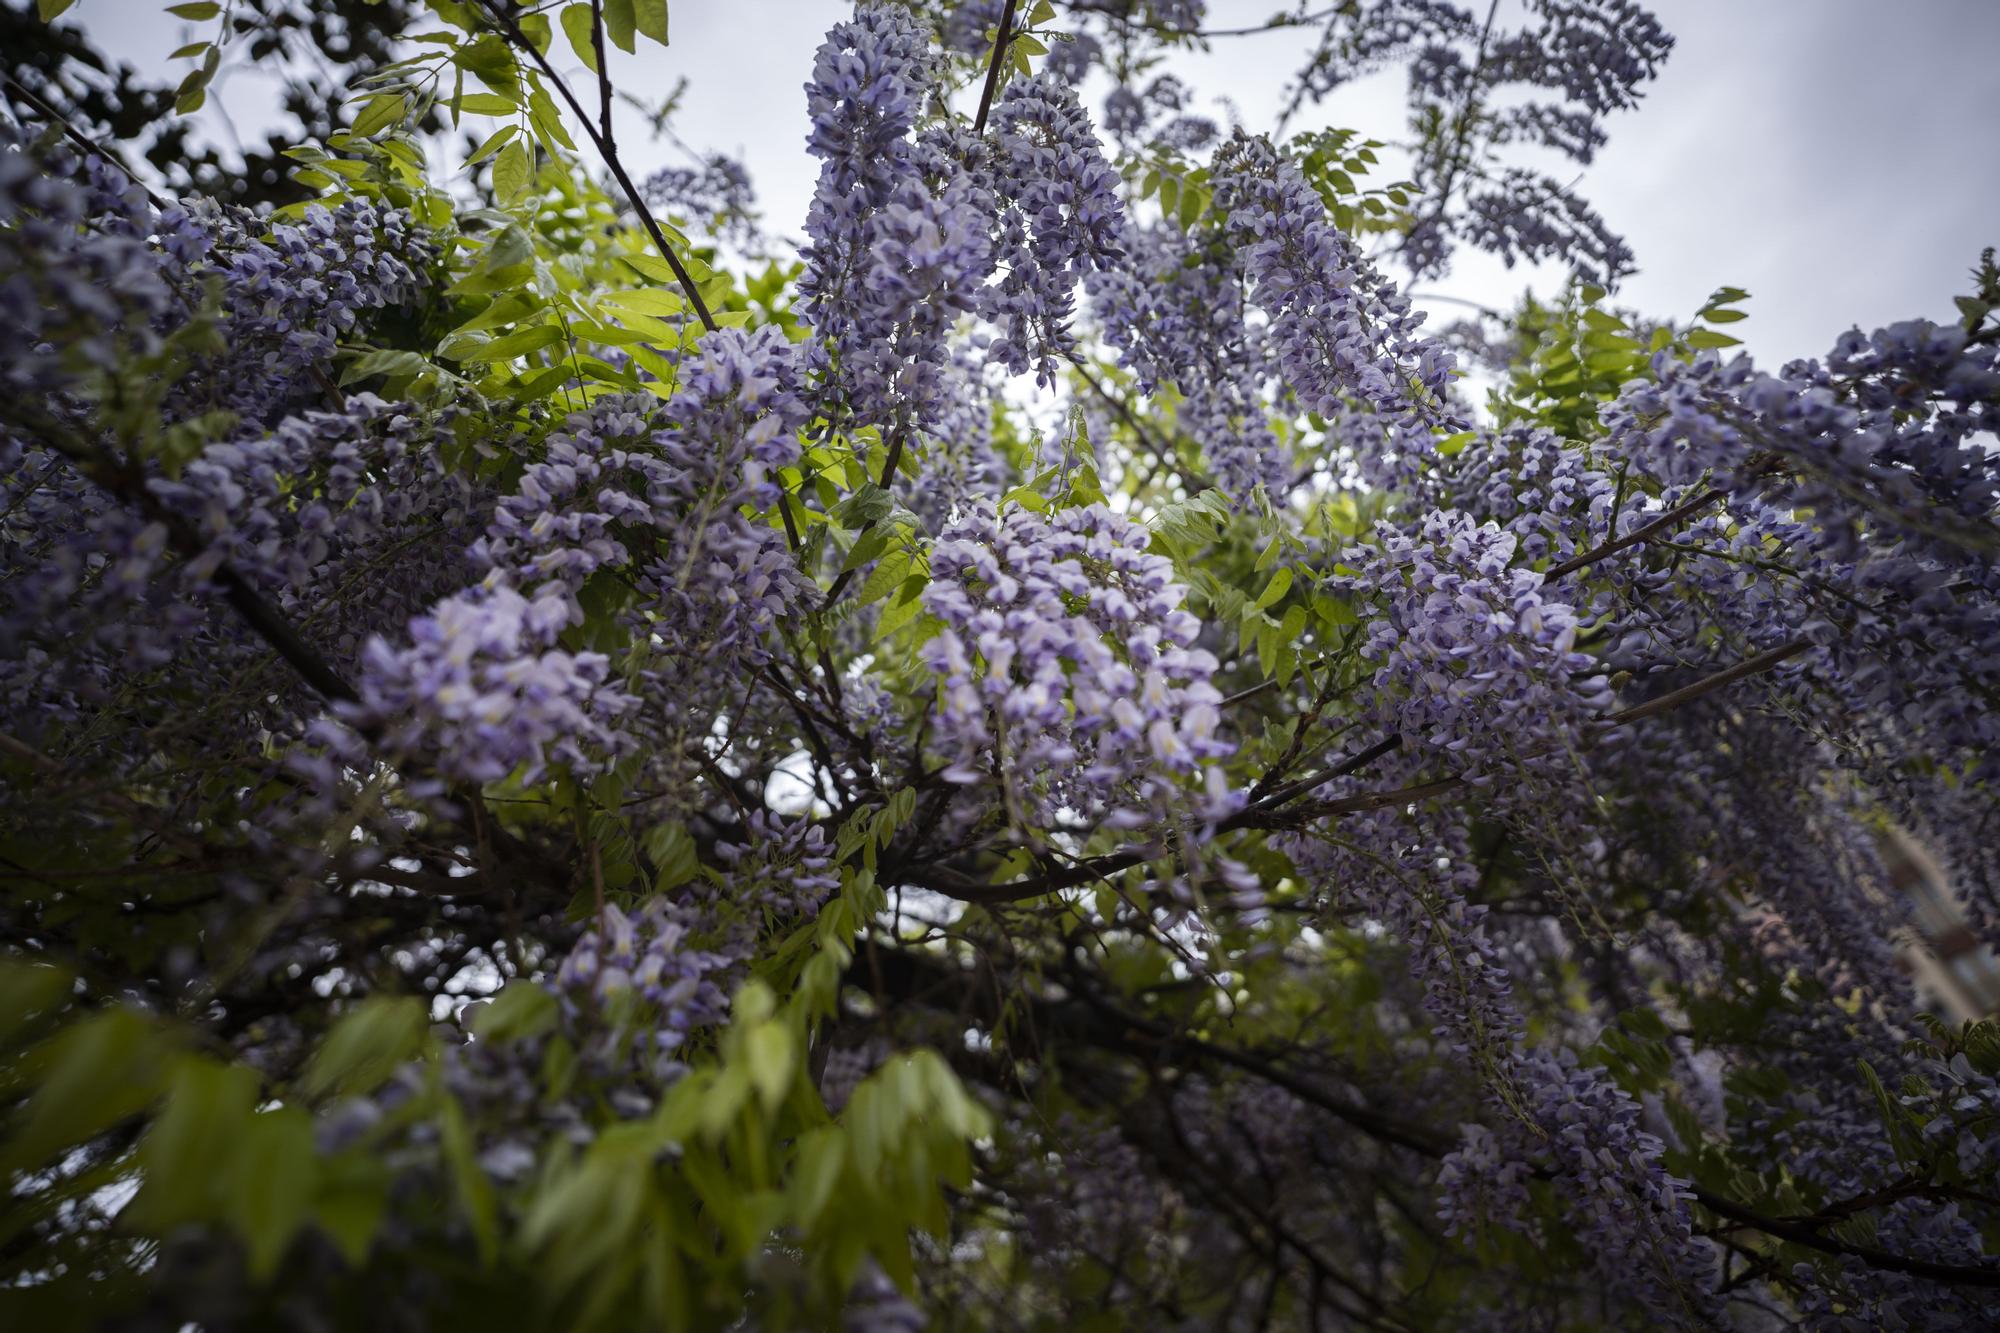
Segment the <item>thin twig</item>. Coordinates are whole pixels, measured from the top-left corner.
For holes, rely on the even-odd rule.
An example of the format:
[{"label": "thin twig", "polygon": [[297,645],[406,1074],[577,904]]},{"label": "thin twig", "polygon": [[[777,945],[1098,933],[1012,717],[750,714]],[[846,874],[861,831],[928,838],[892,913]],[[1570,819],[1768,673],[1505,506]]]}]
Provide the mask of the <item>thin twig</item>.
[{"label": "thin twig", "polygon": [[5,82],[60,129],[68,139],[85,151],[101,159],[116,169],[142,190],[155,209],[165,211],[170,203],[152,191],[121,158],[86,137],[53,107],[11,75],[4,75]]},{"label": "thin twig", "polygon": [[[906,425],[900,423],[891,431],[888,449],[879,483],[881,489],[888,491],[896,475],[900,462],[908,429]],[[824,610],[837,601],[851,581],[859,565],[841,571],[829,588],[822,606]],[[876,527],[876,520],[868,519],[857,531],[856,545]]]},{"label": "thin twig", "polygon": [[1727,493],[1720,490],[1710,490],[1666,512],[1650,522],[1621,537],[1564,561],[1544,572],[1545,582],[1565,576],[1619,551],[1644,542],[1679,525],[1682,520],[1726,498]]},{"label": "thin twig", "polygon": [[[482,0],[488,13],[502,26],[510,42],[533,61],[571,109],[633,207],[660,254],[665,259],[706,331],[715,332],[718,327],[694,280],[669,242],[617,155],[615,147],[600,133],[577,97],[534,43],[529,41],[516,22],[491,0]],[[609,80],[600,55],[600,80]]]},{"label": "thin twig", "polygon": [[[1325,773],[1297,782],[1217,823],[1216,832],[1295,827],[1329,816],[1407,805],[1468,787],[1473,779],[1468,775],[1452,775],[1420,784],[1338,798],[1287,811],[1278,808],[1297,796],[1402,746],[1401,736],[1392,736]],[[1133,847],[1077,863],[1054,872],[994,885],[944,866],[911,866],[899,871],[908,882],[964,901],[988,905],[1025,901],[1094,881],[1111,873],[1153,860],[1160,854],[1157,848]],[[1601,728],[1606,731],[1668,710],[1775,667],[1812,646],[1810,640],[1798,639],[1743,661],[1676,691],[1606,718]]]},{"label": "thin twig", "polygon": [[1012,25],[1018,0],[1006,0],[996,33],[995,41],[973,127],[974,136],[983,135],[998,83],[999,76],[1011,39]]},{"label": "thin twig", "polygon": [[1695,1200],[1712,1212],[1760,1231],[1778,1239],[1837,1256],[1853,1257],[1874,1268],[1905,1273],[1945,1284],[2000,1290],[2000,1268],[1974,1268],[1915,1259],[1871,1247],[1850,1244],[1821,1234],[1815,1226],[1770,1218],[1696,1184],[1690,1188]]}]

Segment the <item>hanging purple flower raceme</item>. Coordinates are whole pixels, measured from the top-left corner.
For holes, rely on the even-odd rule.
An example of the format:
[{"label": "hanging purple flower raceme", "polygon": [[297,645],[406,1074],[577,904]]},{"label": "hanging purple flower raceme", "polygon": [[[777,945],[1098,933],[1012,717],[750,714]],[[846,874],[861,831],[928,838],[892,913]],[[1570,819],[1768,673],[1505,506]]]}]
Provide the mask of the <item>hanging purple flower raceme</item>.
[{"label": "hanging purple flower raceme", "polygon": [[1245,499],[1260,485],[1274,498],[1287,494],[1297,468],[1271,424],[1274,407],[1267,387],[1279,374],[1264,328],[1246,319],[1240,254],[1164,222],[1148,227],[1128,226],[1124,244],[1128,260],[1115,268],[1091,276],[1092,307],[1110,345],[1116,347],[1146,393],[1171,383],[1183,399],[1175,411],[1182,433],[1198,441],[1218,483],[1232,496]]},{"label": "hanging purple flower raceme", "polygon": [[1043,67],[1055,77],[1072,86],[1079,85],[1088,77],[1093,66],[1102,61],[1103,45],[1097,38],[1088,33],[1056,33]]},{"label": "hanging purple flower raceme", "polygon": [[651,1007],[654,1012],[653,1041],[661,1052],[675,1050],[692,1034],[720,1025],[728,1016],[728,992],[739,978],[744,955],[736,950],[699,947],[695,942],[707,925],[698,914],[660,894],[630,913],[613,903],[605,904],[597,927],[585,932],[557,970],[556,983],[578,1005],[603,1006],[627,997]]},{"label": "hanging purple flower raceme", "polygon": [[204,263],[191,269],[193,278],[220,277],[223,327],[228,352],[207,374],[211,382],[228,386],[227,405],[249,420],[267,421],[308,401],[324,401],[329,380],[325,373],[341,337],[351,333],[369,312],[406,306],[426,289],[436,246],[406,213],[365,200],[349,200],[332,209],[313,203],[296,223],[273,222],[205,203],[192,208],[190,217],[212,237]]},{"label": "hanging purple flower raceme", "polygon": [[949,371],[950,383],[932,433],[921,436],[919,472],[914,479],[900,475],[893,481],[900,501],[921,519],[928,533],[940,533],[954,516],[967,512],[979,501],[1006,490],[1010,469],[994,445],[994,392],[975,353],[961,350],[955,354]]},{"label": "hanging purple flower raceme", "polygon": [[1117,173],[1111,168],[1072,87],[1046,71],[1037,77],[1009,84],[992,109],[996,193],[1007,204],[1000,220],[998,254],[1003,276],[983,294],[980,313],[1002,330],[989,351],[992,358],[1017,375],[1033,368],[1039,384],[1052,384],[1058,363],[1076,348],[1070,329],[1076,281],[1085,274],[1113,267],[1122,257],[1123,210]]},{"label": "hanging purple flower raceme", "polygon": [[689,886],[693,899],[712,904],[716,909],[747,914],[751,927],[746,933],[752,938],[763,929],[782,929],[811,918],[841,889],[834,848],[828,841],[825,829],[803,818],[790,824],[762,810],[751,814],[742,843],[717,843],[716,855],[730,870],[726,886],[705,886],[699,881]]},{"label": "hanging purple flower raceme", "polygon": [[1378,529],[1378,546],[1350,551],[1344,558],[1359,571],[1336,581],[1356,593],[1381,599],[1384,615],[1371,625],[1365,651],[1378,665],[1373,680],[1382,719],[1405,739],[1450,756],[1460,771],[1475,776],[1550,759],[1562,762],[1590,721],[1607,713],[1614,699],[1593,657],[1574,648],[1582,620],[1573,606],[1546,593],[1540,573],[1513,566],[1519,537],[1491,523],[1480,525],[1464,514],[1433,510],[1413,536],[1385,524]]},{"label": "hanging purple flower raceme", "polygon": [[[12,124],[0,124],[0,390],[38,407],[88,373],[112,370],[123,358],[156,350],[158,333],[182,314],[172,267],[147,243],[154,215],[142,191],[93,156],[76,154],[63,144],[44,148]],[[197,252],[206,240],[195,236],[185,248]],[[165,234],[180,240],[179,229],[169,223]]]},{"label": "hanging purple flower raceme", "polygon": [[[1425,460],[1441,470],[1425,475],[1415,491],[1423,500],[1505,528],[1520,540],[1515,559],[1525,563],[1543,560],[1561,561],[1610,539],[1617,496],[1616,480],[1587,449],[1567,445],[1550,430],[1514,428],[1498,432],[1481,431],[1447,464],[1432,454]],[[1617,518],[1622,530],[1652,516],[1630,504],[1631,515]]]},{"label": "hanging purple flower raceme", "polygon": [[663,168],[641,182],[640,192],[652,208],[695,221],[737,245],[751,245],[760,240],[755,192],[748,170],[741,161],[719,152],[702,157],[696,166]]},{"label": "hanging purple flower raceme", "polygon": [[[2000,689],[2000,516],[2000,462],[1975,436],[1992,429],[2000,403],[2000,357],[1959,330],[1917,321],[1843,338],[1825,363],[1798,362],[1777,375],[1759,373],[1747,357],[1656,358],[1654,380],[1635,382],[1606,413],[1610,446],[1676,486],[1714,485],[1728,494],[1731,515],[1753,518],[1776,546],[1748,552],[1763,564],[1693,565],[1683,578],[1706,578],[1716,603],[1732,613],[1748,588],[1770,606],[1742,631],[1768,635],[1770,625],[1812,642],[1827,686],[1798,704],[1823,715],[1828,732],[1850,738],[1847,757],[1908,825],[1937,831],[1951,848],[1979,928],[1991,939],[2000,928],[2000,869],[1980,847],[1995,824],[1991,794],[2000,779],[2000,723],[1994,710],[1969,703]],[[1792,575],[1769,570],[1771,549],[1788,550]],[[1915,749],[1938,766],[1915,773],[1904,760]]]},{"label": "hanging purple flower raceme", "polygon": [[[1569,187],[1552,178],[1520,168],[1509,168],[1489,187],[1468,191],[1460,227],[1467,241],[1500,257],[1509,268],[1520,262],[1532,264],[1555,260],[1567,261],[1581,277],[1610,287],[1636,271],[1635,255],[1625,241],[1610,230],[1603,218]],[[1537,122],[1544,132],[1577,130],[1567,122]]]},{"label": "hanging purple flower raceme", "polygon": [[[1407,62],[1410,122],[1419,132],[1412,175],[1427,203],[1409,221],[1396,253],[1415,277],[1444,273],[1458,238],[1499,254],[1508,262],[1562,260],[1602,282],[1614,283],[1632,271],[1632,251],[1580,197],[1551,177],[1504,163],[1498,151],[1516,143],[1548,148],[1588,164],[1605,142],[1604,117],[1635,106],[1673,44],[1651,12],[1630,0],[1533,0],[1512,17],[1441,0],[1374,0],[1344,7],[1331,21],[1321,47],[1300,75],[1305,93],[1318,99],[1392,62]],[[1530,91],[1541,91],[1549,100],[1522,100]]]},{"label": "hanging purple flower raceme", "polygon": [[[210,445],[173,479],[154,478],[147,489],[211,545],[192,567],[198,573],[225,559],[241,575],[268,593],[285,614],[314,625],[316,644],[343,666],[355,660],[368,636],[387,629],[479,572],[479,562],[459,558],[478,530],[474,487],[427,445],[435,432],[449,427],[450,415],[427,414],[362,393],[346,398],[340,411],[308,411],[279,420],[268,434]],[[389,551],[419,552],[434,544],[443,552],[420,559],[384,560]],[[366,586],[370,595],[332,600],[329,592]]]},{"label": "hanging purple flower raceme", "polygon": [[1051,827],[1059,810],[1146,812],[1184,782],[1220,778],[1211,764],[1234,750],[1220,733],[1219,694],[1209,680],[1217,666],[1212,654],[1193,645],[1199,622],[1182,607],[1187,590],[1174,581],[1171,561],[1148,552],[1149,532],[1100,504],[1042,515],[1018,506],[1000,514],[982,505],[947,529],[934,550],[925,606],[945,628],[923,648],[924,661],[941,678],[934,744],[952,762],[949,777],[964,784],[998,779],[1038,827]]},{"label": "hanging purple flower raceme", "polygon": [[351,714],[393,753],[425,755],[448,778],[484,783],[502,780],[519,768],[523,781],[534,781],[553,760],[587,770],[601,752],[615,752],[623,743],[615,721],[637,701],[611,681],[611,661],[600,652],[573,653],[554,646],[570,615],[559,593],[549,589],[532,601],[498,580],[493,585],[454,595],[409,623],[409,645],[396,649],[378,637],[364,653],[359,700]]},{"label": "hanging purple flower raceme", "polygon": [[[593,767],[595,753],[628,750],[634,741],[616,725],[643,693],[663,689],[686,701],[702,694],[686,674],[697,663],[712,686],[761,659],[763,641],[780,617],[811,603],[817,592],[799,573],[781,534],[742,512],[776,498],[775,473],[799,456],[794,432],[804,419],[795,351],[774,328],[749,333],[726,330],[707,336],[685,366],[677,394],[664,404],[650,395],[608,398],[573,416],[547,440],[543,460],[525,468],[514,494],[500,501],[474,557],[489,568],[486,580],[413,623],[409,648],[371,644],[355,724],[384,733],[398,750],[429,750],[448,773],[489,782],[523,761],[538,773],[550,754],[574,766]],[[578,596],[594,575],[617,570],[643,598],[628,619],[632,679],[614,684],[608,656],[560,650],[561,634],[584,619]],[[511,689],[532,721],[513,739],[488,734],[488,714],[508,704]]]},{"label": "hanging purple flower raceme", "polygon": [[1652,12],[1631,0],[1536,0],[1531,9],[1541,24],[1490,41],[1487,59],[1495,82],[1521,82],[1558,89],[1594,115],[1638,105],[1640,85],[1655,77],[1674,43]]},{"label": "hanging purple flower raceme", "polygon": [[1507,1076],[1523,1103],[1516,1115],[1497,1117],[1497,1129],[1469,1125],[1463,1145],[1447,1156],[1440,1170],[1441,1213],[1453,1233],[1464,1238],[1483,1225],[1529,1234],[1527,1176],[1538,1166],[1552,1175],[1568,1227],[1588,1247],[1607,1295],[1665,1321],[1671,1328],[1711,1328],[1720,1311],[1715,1291],[1721,1273],[1714,1245],[1693,1235],[1690,1199],[1684,1183],[1669,1174],[1662,1163],[1663,1142],[1640,1126],[1641,1107],[1600,1069],[1580,1065],[1571,1050],[1523,1050],[1510,1061]]},{"label": "hanging purple flower raceme", "polygon": [[996,30],[1005,8],[1005,0],[957,0],[944,20],[942,33],[944,44],[949,48],[962,54],[979,54],[990,50],[992,33]]},{"label": "hanging purple flower raceme", "polygon": [[1505,943],[1488,935],[1488,908],[1468,899],[1477,886],[1478,868],[1466,827],[1451,820],[1415,820],[1397,811],[1373,811],[1341,824],[1339,838],[1322,837],[1331,827],[1314,826],[1273,840],[1299,870],[1318,902],[1336,911],[1354,905],[1382,924],[1407,951],[1409,973],[1421,988],[1423,1010],[1438,1043],[1454,1055],[1475,1062],[1494,1085],[1522,1034]]},{"label": "hanging purple flower raceme", "polygon": [[1225,219],[1224,236],[1245,250],[1243,265],[1252,282],[1252,298],[1270,315],[1272,343],[1287,384],[1304,409],[1331,418],[1351,403],[1381,415],[1390,422],[1428,430],[1458,430],[1463,425],[1448,397],[1454,361],[1446,346],[1417,332],[1425,317],[1379,275],[1330,219],[1321,198],[1267,141],[1238,134],[1218,154],[1213,170],[1214,206]]},{"label": "hanging purple flower raceme", "polygon": [[1522,1234],[1531,1178],[1543,1173],[1556,1183],[1568,1227],[1604,1255],[1604,1276],[1620,1299],[1688,1325],[1701,1326],[1688,1312],[1708,1310],[1717,1273],[1707,1243],[1694,1240],[1684,1187],[1664,1171],[1660,1140],[1638,1128],[1639,1106],[1597,1069],[1578,1068],[1571,1053],[1528,1048],[1512,981],[1519,948],[1488,933],[1488,908],[1471,900],[1482,874],[1463,818],[1383,809],[1272,840],[1330,908],[1357,906],[1405,946],[1411,974],[1421,987],[1423,1008],[1442,1051],[1479,1069],[1493,1124],[1468,1123],[1460,1146],[1443,1160],[1438,1179],[1440,1213],[1450,1232],[1463,1238],[1488,1225]]},{"label": "hanging purple flower raceme", "polygon": [[[458,558],[477,529],[473,488],[426,445],[448,418],[332,388],[333,335],[366,335],[366,322],[420,294],[430,244],[402,212],[368,204],[311,212],[296,226],[202,205],[160,207],[101,160],[19,143],[9,133],[0,160],[0,250],[20,260],[0,282],[34,308],[8,327],[27,344],[6,349],[8,410],[33,403],[27,435],[0,430],[0,485],[10,492],[0,558],[11,609],[0,620],[0,696],[11,727],[43,740],[75,723],[76,757],[113,772],[142,768],[168,752],[240,756],[245,737],[274,750],[299,737],[325,704],[216,582],[217,577],[291,628],[335,679],[357,670],[365,643],[479,573]],[[111,441],[91,404],[138,394],[154,429]],[[149,360],[187,368],[178,378],[131,372]],[[269,847],[284,818],[275,812],[256,835]]]},{"label": "hanging purple flower raceme", "polygon": [[937,58],[907,11],[891,5],[864,4],[826,35],[807,89],[813,128],[807,146],[823,162],[807,224],[806,269],[800,280],[801,307],[814,332],[811,371],[858,425],[925,427],[939,409],[948,359],[946,336],[957,316],[970,310],[991,266],[990,211],[978,186],[948,152],[918,154],[910,136],[937,74]]}]

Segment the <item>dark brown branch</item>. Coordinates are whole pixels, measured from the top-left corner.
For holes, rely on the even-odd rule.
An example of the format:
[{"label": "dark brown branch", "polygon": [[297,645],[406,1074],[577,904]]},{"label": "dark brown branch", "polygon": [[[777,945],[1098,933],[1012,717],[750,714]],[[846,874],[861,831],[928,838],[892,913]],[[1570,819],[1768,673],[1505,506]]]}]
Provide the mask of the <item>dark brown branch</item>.
[{"label": "dark brown branch", "polygon": [[[1462,789],[1472,781],[1467,775],[1453,775],[1416,785],[1338,798],[1287,811],[1278,808],[1293,798],[1401,746],[1400,736],[1385,740],[1322,775],[1304,779],[1219,822],[1216,830],[1295,828],[1323,817],[1406,805]],[[884,863],[884,875],[968,902],[989,905],[1026,901],[1064,889],[1075,888],[1159,857],[1158,848],[1129,848],[1043,874],[995,885],[942,865],[898,864],[893,858]],[[1810,640],[1798,639],[1745,660],[1659,698],[1612,715],[1601,724],[1606,730],[1667,711],[1744,679],[1767,672],[1812,646]]]},{"label": "dark brown branch", "polygon": [[65,137],[84,151],[99,158],[116,169],[143,191],[154,208],[163,211],[169,207],[169,203],[149,188],[120,157],[99,145],[85,136],[54,108],[11,75],[5,75],[5,83],[63,132]]},{"label": "dark brown branch", "polygon": [[1639,544],[1678,526],[1682,520],[1726,498],[1726,491],[1710,490],[1672,509],[1622,537],[1570,558],[1544,572],[1544,581],[1551,581],[1574,572],[1620,551]]},{"label": "dark brown branch", "polygon": [[1348,776],[1380,758],[1400,748],[1404,741],[1398,732],[1387,737],[1348,759],[1321,773],[1274,790],[1256,802],[1261,807],[1274,808],[1339,777]]},{"label": "dark brown branch", "polygon": [[1738,663],[1733,666],[1654,699],[1615,714],[1608,722],[1612,725],[1622,725],[1667,711],[1745,678],[1766,672],[1812,647],[1811,640],[1799,638]]},{"label": "dark brown branch", "polygon": [[[694,280],[671,245],[619,159],[615,147],[593,124],[589,113],[540,50],[523,33],[516,22],[492,0],[482,0],[487,11],[503,29],[510,43],[530,57],[576,116],[582,128],[613,175],[690,302],[705,330],[713,333],[718,327]],[[599,79],[609,81],[600,45]]]},{"label": "dark brown branch", "polygon": [[998,85],[999,75],[1011,42],[1013,21],[1018,0],[1006,0],[996,32],[995,41],[973,127],[975,136],[983,134]]},{"label": "dark brown branch", "polygon": [[609,74],[602,15],[602,0],[591,0],[592,40],[600,98],[600,126],[603,144],[615,151],[612,111],[612,87]]},{"label": "dark brown branch", "polygon": [[1855,1258],[1873,1268],[1907,1274],[1950,1285],[2000,1290],[2000,1268],[1975,1268],[1911,1258],[1872,1247],[1851,1244],[1822,1234],[1815,1226],[1767,1217],[1697,1184],[1690,1189],[1696,1200],[1710,1211],[1781,1240],[1832,1255]]}]

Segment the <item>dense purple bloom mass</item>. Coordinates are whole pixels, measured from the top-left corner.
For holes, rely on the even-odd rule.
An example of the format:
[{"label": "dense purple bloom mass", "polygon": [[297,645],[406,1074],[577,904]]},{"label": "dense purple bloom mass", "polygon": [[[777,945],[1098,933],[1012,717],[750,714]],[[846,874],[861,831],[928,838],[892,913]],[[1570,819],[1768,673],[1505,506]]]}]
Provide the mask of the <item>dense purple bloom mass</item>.
[{"label": "dense purple bloom mass", "polygon": [[[1408,65],[1413,184],[1363,186],[1381,143],[1340,132],[1220,135],[1171,53],[1225,37],[1198,0],[879,0],[836,19],[806,73],[806,141],[819,170],[797,260],[752,226],[747,177],[718,157],[631,183],[567,147],[565,62],[663,36],[664,6],[459,7],[366,86],[350,129],[299,155],[305,202],[264,215],[151,196],[72,132],[0,129],[0,1174],[0,1295],[23,1326],[246,1328],[655,1328],[1690,1329],[1983,1328],[2000,1266],[2000,1023],[2000,708],[2000,269],[1988,254],[1951,322],[1896,323],[1775,371],[1713,352],[1740,292],[1724,288],[1690,327],[1608,310],[1595,283],[1525,303],[1500,336],[1433,336],[1377,260],[1434,273],[1461,241],[1611,283],[1635,260],[1580,194],[1508,159],[1525,148],[1593,161],[1671,44],[1633,0],[1374,0],[1285,13],[1258,40],[1300,44],[1292,109],[1371,68]],[[460,72],[487,88],[454,109],[523,104],[447,193],[424,117]],[[236,8],[217,36],[259,52],[291,11]],[[1462,392],[1456,346],[1492,377],[1483,408]]]},{"label": "dense purple bloom mass", "polygon": [[[789,555],[780,532],[744,517],[743,506],[769,499],[775,471],[797,459],[796,424],[802,419],[794,351],[771,330],[753,334],[719,333],[704,343],[672,399],[607,397],[548,436],[544,460],[523,469],[515,493],[500,500],[473,557],[487,567],[486,579],[411,622],[411,645],[400,650],[379,639],[369,648],[354,723],[381,732],[395,751],[432,751],[442,772],[477,781],[495,781],[525,763],[524,781],[540,775],[548,752],[585,768],[636,743],[617,720],[662,688],[688,696],[671,674],[695,659],[714,667],[756,667],[779,618],[811,603],[815,596]],[[625,622],[634,664],[631,680],[614,680],[606,653],[565,651],[558,641],[585,617],[580,597],[610,577],[640,593]]]},{"label": "dense purple bloom mass", "polygon": [[1292,391],[1307,410],[1331,416],[1349,394],[1383,415],[1449,422],[1441,402],[1452,367],[1449,352],[1415,332],[1425,317],[1374,272],[1349,239],[1333,225],[1319,196],[1267,142],[1239,137],[1223,149],[1215,176],[1216,208],[1227,216],[1227,237],[1245,250],[1244,265],[1252,281],[1254,298],[1270,313],[1277,354]]},{"label": "dense purple bloom mass", "polygon": [[1005,273],[982,300],[981,313],[1002,330],[989,354],[1014,374],[1033,368],[1041,384],[1053,382],[1056,362],[1074,352],[1069,326],[1078,276],[1114,266],[1121,253],[1119,234],[1125,214],[1117,192],[1118,177],[1105,161],[1089,120],[1071,88],[1053,75],[1045,75],[1008,86],[993,110],[993,129],[997,140],[994,191],[1007,205],[996,221],[997,257]]},{"label": "dense purple bloom mass", "polygon": [[1392,529],[1382,533],[1379,547],[1350,552],[1349,560],[1365,562],[1360,572],[1344,583],[1358,593],[1383,598],[1383,616],[1372,623],[1364,654],[1379,664],[1373,681],[1390,714],[1382,720],[1406,739],[1444,750],[1467,772],[1484,776],[1499,768],[1520,769],[1564,754],[1582,741],[1587,720],[1608,710],[1613,697],[1594,657],[1575,648],[1582,620],[1573,606],[1547,595],[1539,572],[1514,566],[1518,538],[1492,523],[1475,524],[1469,516],[1432,512],[1414,540]]},{"label": "dense purple bloom mass", "polygon": [[950,780],[965,783],[996,780],[1044,824],[1065,808],[1081,816],[1148,812],[1167,797],[1177,779],[1217,772],[1208,766],[1234,749],[1220,734],[1219,694],[1209,682],[1216,659],[1194,643],[1200,623],[1181,606],[1187,590],[1174,581],[1172,562],[1147,552],[1147,529],[1099,505],[1047,515],[1013,505],[998,515],[989,507],[973,510],[944,531],[932,556],[933,581],[924,599],[945,628],[922,649],[925,662],[939,676],[938,745],[952,761]]}]

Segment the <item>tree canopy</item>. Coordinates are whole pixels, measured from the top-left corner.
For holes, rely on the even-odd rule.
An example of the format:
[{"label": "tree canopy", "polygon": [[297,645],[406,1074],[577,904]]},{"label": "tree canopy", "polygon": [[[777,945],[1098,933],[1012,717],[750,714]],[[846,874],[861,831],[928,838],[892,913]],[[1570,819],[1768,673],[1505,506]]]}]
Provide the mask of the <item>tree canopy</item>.
[{"label": "tree canopy", "polygon": [[[1552,162],[1590,163],[1673,46],[1635,0],[1359,0],[1281,10],[1297,56],[1279,125],[1217,125],[1162,56],[1234,36],[1196,0],[875,0],[830,10],[798,120],[820,170],[801,245],[765,231],[741,166],[715,154],[636,180],[620,152],[613,50],[672,63],[666,0],[187,3],[185,114],[225,60],[326,51],[295,87],[296,140],[239,179],[165,115],[46,1],[13,12],[0,163],[0,1318],[20,1329],[1931,1329],[1990,1326],[2000,1279],[2000,1025],[1938,1017],[1897,956],[1913,925],[1884,846],[1911,838],[1946,866],[1976,936],[2000,943],[2000,267],[1980,256],[1955,311],[1839,334],[1824,357],[1759,368],[1731,335],[1749,293],[1723,286],[1696,312],[1633,312],[1617,299],[1638,258]],[[1573,275],[1510,315],[1434,330],[1404,292],[1472,247]],[[1302,111],[1356,76],[1406,69],[1407,125],[1297,131]]]}]

